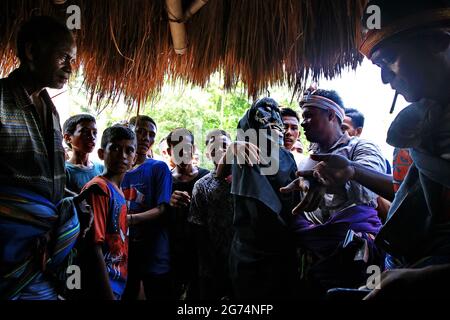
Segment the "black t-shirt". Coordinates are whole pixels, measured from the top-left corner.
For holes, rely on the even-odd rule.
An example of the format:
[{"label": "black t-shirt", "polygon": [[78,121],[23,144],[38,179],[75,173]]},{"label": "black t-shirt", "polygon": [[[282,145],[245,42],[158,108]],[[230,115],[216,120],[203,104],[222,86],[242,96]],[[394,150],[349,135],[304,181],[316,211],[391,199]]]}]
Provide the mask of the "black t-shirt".
[{"label": "black t-shirt", "polygon": [[[198,168],[198,173],[196,177],[190,181],[186,182],[179,181],[178,179],[174,178],[173,179],[172,191],[177,191],[175,190],[181,191],[188,192],[190,196],[191,195],[192,195],[193,188],[196,182],[210,172],[209,170],[201,168]],[[189,211],[188,208],[187,211]]]},{"label": "black t-shirt", "polygon": [[[170,221],[169,234],[171,246],[171,251],[172,261],[174,266],[180,265],[180,267],[186,267],[186,260],[192,260],[195,255],[193,256],[194,251],[192,235],[190,226],[188,222],[188,217],[190,209],[190,206],[180,208],[170,207]],[[175,178],[173,179],[172,192],[179,191],[188,192],[191,197],[194,185],[200,179],[209,173],[210,171],[202,168],[198,168],[198,173],[196,177],[190,181],[186,182],[179,181]]]}]

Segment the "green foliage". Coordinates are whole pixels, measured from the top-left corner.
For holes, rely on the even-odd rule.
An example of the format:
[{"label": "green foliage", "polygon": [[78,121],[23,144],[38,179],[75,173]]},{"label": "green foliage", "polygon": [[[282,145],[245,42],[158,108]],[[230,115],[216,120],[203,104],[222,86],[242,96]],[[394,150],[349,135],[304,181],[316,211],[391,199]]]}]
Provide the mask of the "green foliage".
[{"label": "green foliage", "polygon": [[[205,138],[208,132],[214,129],[222,129],[228,131],[233,138],[239,120],[250,105],[243,90],[230,92],[226,92],[220,88],[219,79],[213,79],[206,88],[202,88],[196,87],[180,89],[172,87],[163,89],[159,100],[152,105],[147,105],[141,113],[148,115],[154,119],[158,125],[157,143],[161,139],[167,136],[169,132],[176,128],[181,127],[189,129],[194,133],[196,145],[199,149],[200,161],[202,167],[211,168],[212,164],[207,159],[205,155]],[[158,152],[158,145],[153,148]]]}]

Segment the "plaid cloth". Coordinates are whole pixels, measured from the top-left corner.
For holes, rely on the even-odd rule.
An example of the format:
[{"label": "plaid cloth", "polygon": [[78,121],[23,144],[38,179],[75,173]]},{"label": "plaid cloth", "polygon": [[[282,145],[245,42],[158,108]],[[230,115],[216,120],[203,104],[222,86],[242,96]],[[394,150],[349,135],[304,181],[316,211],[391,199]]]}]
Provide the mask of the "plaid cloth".
[{"label": "plaid cloth", "polygon": [[21,84],[17,76],[17,71],[13,71],[8,78],[0,79],[0,184],[4,186],[25,187],[56,204],[63,198],[65,182],[64,157],[64,151],[62,143],[62,134],[58,114],[47,91],[43,90],[40,95],[47,108],[47,130],[43,129],[36,109],[26,91]]}]

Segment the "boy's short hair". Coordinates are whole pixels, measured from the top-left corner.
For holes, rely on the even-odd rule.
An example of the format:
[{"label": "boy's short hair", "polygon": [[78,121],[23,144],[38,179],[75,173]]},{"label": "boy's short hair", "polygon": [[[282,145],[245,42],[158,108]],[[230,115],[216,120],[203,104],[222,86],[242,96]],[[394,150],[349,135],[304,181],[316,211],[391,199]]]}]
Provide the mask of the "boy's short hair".
[{"label": "boy's short hair", "polygon": [[345,115],[351,118],[353,124],[355,128],[363,128],[364,126],[365,118],[363,114],[361,112],[354,108],[346,108],[345,111]]},{"label": "boy's short hair", "polygon": [[26,59],[25,49],[27,43],[31,43],[35,48],[46,49],[53,47],[61,41],[61,39],[73,39],[73,35],[66,25],[52,17],[46,16],[34,16],[22,24],[17,34],[16,47],[16,54],[20,61],[25,61]]},{"label": "boy's short hair", "polygon": [[168,148],[170,148],[176,144],[180,142],[180,140],[172,140],[174,134],[177,133],[177,136],[181,137],[188,136],[191,138],[193,146],[195,144],[194,137],[193,133],[187,129],[183,128],[177,128],[170,132],[168,136],[167,137],[167,142]]},{"label": "boy's short hair", "polygon": [[104,130],[102,135],[101,146],[102,149],[106,149],[106,146],[111,142],[119,140],[131,140],[136,141],[136,136],[133,130],[125,126],[119,125],[116,125],[109,127]]},{"label": "boy's short hair", "polygon": [[281,116],[284,117],[294,117],[298,120],[296,121],[300,121],[300,118],[297,112],[290,108],[286,107],[282,107],[281,109],[280,107]]},{"label": "boy's short hair", "polygon": [[[92,115],[88,114],[80,114],[69,117],[64,123],[63,126],[63,134],[66,134],[73,135],[75,132],[77,125],[82,122],[87,121],[96,123],[96,120]],[[66,142],[66,143],[71,150],[72,148],[71,144]]]},{"label": "boy's short hair", "polygon": [[[145,115],[139,115],[138,117],[136,116],[132,117],[129,121],[129,125],[132,126],[136,126],[137,122],[140,121],[144,121],[152,123],[155,127],[157,130],[157,125],[155,121],[150,117]],[[135,120],[139,119],[138,120],[138,121]]]},{"label": "boy's short hair", "polygon": [[213,137],[221,136],[225,136],[229,138],[231,141],[231,136],[224,130],[218,129],[216,129],[209,132],[208,133],[205,140],[205,144],[207,147]]},{"label": "boy's short hair", "polygon": [[82,122],[87,121],[96,123],[96,118],[89,114],[78,114],[68,118],[64,123],[63,126],[63,133],[73,135],[75,132],[77,125]]}]

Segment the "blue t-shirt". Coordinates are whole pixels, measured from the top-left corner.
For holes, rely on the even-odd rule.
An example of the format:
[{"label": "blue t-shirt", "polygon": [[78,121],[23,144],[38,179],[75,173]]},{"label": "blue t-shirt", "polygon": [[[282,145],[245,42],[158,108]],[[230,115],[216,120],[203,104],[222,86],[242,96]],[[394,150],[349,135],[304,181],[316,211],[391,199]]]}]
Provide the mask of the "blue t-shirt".
[{"label": "blue t-shirt", "polygon": [[[152,159],[148,159],[136,169],[127,172],[122,183],[122,188],[126,198],[129,202],[129,207],[130,213],[140,213],[154,208],[162,204],[169,204],[172,191],[172,175],[166,163]],[[170,258],[168,233],[166,223],[166,219],[160,218],[149,221],[138,226],[130,227],[130,246],[136,245],[140,249],[138,254],[139,262],[139,269],[143,272],[153,274],[164,274],[170,271]]]},{"label": "blue t-shirt", "polygon": [[66,184],[66,188],[71,191],[79,194],[83,187],[90,181],[95,177],[102,174],[104,169],[104,165],[97,163],[93,163],[93,166],[90,168],[82,168],[69,162],[65,163]]}]

